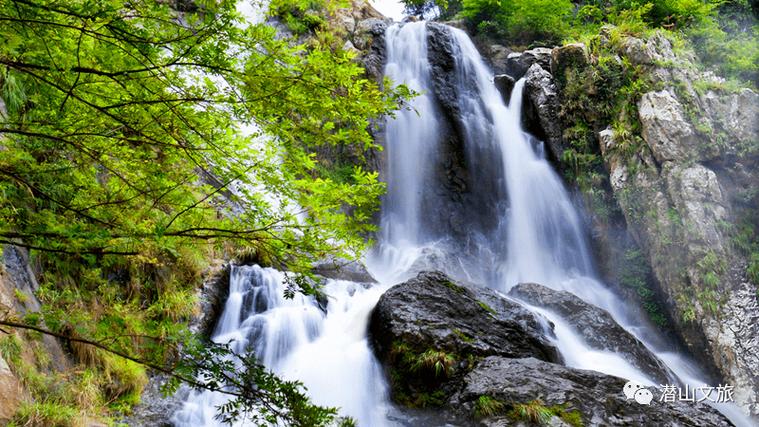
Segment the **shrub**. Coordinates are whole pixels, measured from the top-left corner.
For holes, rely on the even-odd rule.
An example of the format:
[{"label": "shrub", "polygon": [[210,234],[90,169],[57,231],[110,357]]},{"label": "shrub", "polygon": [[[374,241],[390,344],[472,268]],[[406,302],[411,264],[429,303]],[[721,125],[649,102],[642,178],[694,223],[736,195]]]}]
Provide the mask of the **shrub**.
[{"label": "shrub", "polygon": [[475,403],[475,417],[480,418],[485,418],[497,415],[503,412],[504,408],[504,404],[500,401],[490,396],[486,395],[481,395]]},{"label": "shrub", "polygon": [[521,421],[525,421],[540,425],[546,425],[555,415],[554,411],[550,408],[545,406],[541,400],[537,399],[524,404],[519,403],[514,405],[513,408],[509,414],[511,418]]}]

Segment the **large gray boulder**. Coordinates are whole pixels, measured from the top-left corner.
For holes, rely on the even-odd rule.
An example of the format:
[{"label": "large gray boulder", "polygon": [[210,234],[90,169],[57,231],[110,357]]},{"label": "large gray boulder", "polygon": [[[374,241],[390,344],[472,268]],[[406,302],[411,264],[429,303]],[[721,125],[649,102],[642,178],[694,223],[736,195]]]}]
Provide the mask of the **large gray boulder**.
[{"label": "large gray boulder", "polygon": [[668,384],[673,382],[673,378],[663,363],[642,343],[618,324],[607,311],[587,303],[570,292],[554,290],[538,284],[530,283],[524,283],[516,286],[509,291],[509,295],[532,305],[545,308],[557,314],[569,323],[590,347],[599,350],[614,352],[648,375],[658,384]]},{"label": "large gray boulder", "polygon": [[642,405],[633,400],[627,400],[622,388],[628,380],[591,371],[574,369],[532,358],[512,359],[497,357],[488,357],[479,362],[475,368],[465,376],[460,392],[450,398],[449,407],[462,417],[476,412],[484,395],[491,402],[498,402],[500,410],[486,416],[484,425],[515,425],[513,407],[530,404],[542,406],[554,414],[554,425],[616,426],[731,426],[730,421],[709,405],[678,401],[671,403],[659,402],[662,391],[654,387],[648,387],[654,397],[650,405]]},{"label": "large gray boulder", "polygon": [[392,352],[394,343],[402,342],[420,350],[435,349],[462,355],[486,356],[497,355],[508,357],[534,357],[548,361],[559,361],[558,351],[546,340],[545,320],[537,317],[519,304],[499,296],[495,293],[486,289],[475,290],[457,282],[440,272],[422,272],[415,277],[388,290],[380,299],[371,316],[370,330],[375,350],[383,361]]},{"label": "large gray boulder", "polygon": [[663,90],[656,92],[651,92],[644,94],[638,105],[639,116],[642,128],[642,136],[649,146],[656,160],[661,163],[668,161],[689,159],[694,153],[690,146],[699,143],[694,127],[685,119],[685,114],[679,101],[669,91]]},{"label": "large gray boulder", "polygon": [[544,336],[551,331],[549,325],[518,304],[499,296],[491,291],[482,291],[478,293],[438,272],[422,272],[415,277],[388,290],[380,299],[371,316],[369,326],[372,346],[378,358],[387,369],[390,379],[392,398],[403,406],[414,407],[440,406],[459,388],[461,378],[479,358],[494,355],[509,357],[533,357],[548,361],[559,361],[558,352]]}]

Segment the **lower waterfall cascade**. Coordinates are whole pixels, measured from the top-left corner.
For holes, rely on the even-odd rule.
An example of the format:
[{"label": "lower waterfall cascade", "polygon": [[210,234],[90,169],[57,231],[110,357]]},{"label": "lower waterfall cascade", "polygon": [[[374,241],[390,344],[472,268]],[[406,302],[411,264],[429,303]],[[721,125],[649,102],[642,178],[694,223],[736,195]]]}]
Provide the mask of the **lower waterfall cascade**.
[{"label": "lower waterfall cascade", "polygon": [[[450,34],[454,62],[452,71],[468,169],[489,172],[497,176],[473,176],[472,196],[452,210],[435,168],[440,167],[443,134],[446,127],[433,82],[433,69],[428,58],[428,24],[422,21],[391,25],[385,35],[387,59],[384,73],[396,83],[406,85],[420,94],[411,101],[413,109],[400,111],[386,123],[385,136],[386,165],[381,174],[389,189],[383,201],[377,244],[364,261],[378,285],[327,279],[324,291],[329,298],[324,312],[314,298],[296,294],[293,299],[284,299],[284,273],[259,266],[231,266],[229,295],[212,337],[215,342],[231,342],[236,352],[253,351],[266,366],[283,378],[303,381],[314,403],[341,408],[341,414],[354,417],[360,426],[405,425],[390,401],[385,376],[368,343],[367,324],[372,308],[386,289],[412,276],[421,266],[433,267],[455,277],[478,283],[505,294],[518,283],[533,282],[574,294],[585,301],[609,312],[616,322],[647,346],[671,371],[673,381],[698,386],[709,383],[697,365],[668,346],[638,313],[597,278],[581,215],[557,173],[543,156],[541,143],[526,133],[521,126],[523,81],[516,82],[509,105],[505,105],[489,71],[469,37],[461,30],[436,24]],[[524,305],[547,318],[556,326],[554,342],[568,366],[597,371],[653,385],[659,385],[619,354],[591,349],[567,322],[550,310]],[[211,392],[193,392],[170,420],[178,427],[222,426],[214,417],[217,406],[224,403],[224,395]],[[737,425],[753,425],[736,407],[726,403],[714,405]],[[458,220],[455,233],[449,217],[464,218],[463,226]]]}]

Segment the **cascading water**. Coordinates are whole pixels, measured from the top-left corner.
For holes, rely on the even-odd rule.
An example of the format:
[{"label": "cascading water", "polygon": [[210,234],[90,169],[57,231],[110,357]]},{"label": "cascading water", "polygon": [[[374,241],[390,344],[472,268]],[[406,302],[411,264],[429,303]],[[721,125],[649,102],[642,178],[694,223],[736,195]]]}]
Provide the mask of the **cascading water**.
[{"label": "cascading water", "polygon": [[[619,324],[657,354],[673,373],[673,379],[694,386],[706,384],[705,377],[694,364],[670,349],[663,348],[656,334],[638,314],[596,279],[593,263],[579,215],[560,179],[543,156],[541,147],[521,129],[522,80],[516,83],[509,106],[505,105],[488,69],[471,41],[463,31],[449,27],[453,66],[452,88],[457,98],[454,107],[458,113],[470,169],[495,171],[504,174],[497,181],[503,188],[474,188],[480,193],[505,194],[506,200],[493,205],[499,217],[498,225],[489,229],[473,223],[469,235],[488,235],[487,242],[479,241],[496,260],[494,266],[491,258],[444,253],[463,247],[450,246],[440,234],[429,233],[430,211],[442,206],[434,206],[419,192],[435,187],[435,163],[448,140],[442,136],[439,109],[434,100],[435,84],[429,62],[427,24],[419,22],[391,27],[387,33],[388,64],[385,73],[398,83],[405,83],[424,94],[414,103],[419,115],[412,111],[401,112],[397,119],[387,122],[388,194],[383,210],[383,238],[372,262],[373,266],[401,265],[405,268],[419,263],[441,269],[456,277],[478,279],[504,293],[519,282],[537,282],[555,289],[569,291],[589,303],[608,311]],[[649,373],[642,372],[618,354],[593,349],[559,316],[547,310],[527,306],[555,323],[555,343],[570,366],[598,371],[654,385]],[[752,425],[734,405],[721,404],[717,407],[738,425]],[[471,156],[489,152],[494,144],[503,166],[499,169],[486,164],[493,159]],[[385,268],[397,279],[404,276],[402,269]],[[465,207],[474,216],[484,207],[473,204]],[[488,273],[495,267],[497,274]]]},{"label": "cascading water", "polygon": [[[233,267],[230,282],[230,294],[213,338],[217,342],[233,342],[236,351],[255,351],[266,366],[285,378],[303,380],[316,404],[342,407],[341,413],[356,418],[360,425],[377,426],[392,424],[384,379],[366,339],[368,315],[385,289],[423,268],[439,268],[454,276],[475,281],[504,292],[520,282],[531,281],[569,292],[609,312],[617,322],[655,352],[682,382],[697,385],[706,384],[697,368],[675,352],[658,349],[652,330],[597,279],[579,215],[556,173],[542,156],[540,147],[520,128],[522,82],[516,83],[510,107],[505,106],[482,59],[465,33],[450,28],[453,77],[447,84],[456,91],[455,99],[447,101],[458,111],[458,124],[445,117],[436,95],[433,69],[428,59],[428,36],[425,22],[391,26],[386,33],[387,60],[386,75],[420,93],[411,103],[414,109],[401,111],[386,123],[386,145],[387,161],[382,174],[389,187],[383,205],[378,247],[367,260],[370,271],[382,284],[372,286],[342,281],[328,281],[325,291],[329,299],[325,313],[312,298],[297,295],[293,300],[283,300],[284,287],[281,272],[256,266]],[[616,354],[591,349],[563,318],[544,309],[527,306],[555,323],[555,342],[569,366],[595,370],[652,384],[650,377]],[[181,410],[172,416],[174,424],[181,427],[216,426],[215,408],[225,401],[221,393],[192,393]],[[466,158],[468,185],[463,196],[451,198],[449,183],[461,178],[446,173],[446,135],[456,128],[463,137],[460,148]],[[736,408],[725,404],[719,408],[738,425],[751,425]]]},{"label": "cascading water", "polygon": [[[316,404],[341,407],[341,414],[351,416],[362,425],[387,425],[387,393],[381,369],[369,348],[366,333],[369,313],[386,287],[334,280],[327,281],[324,290],[330,300],[324,313],[314,298],[297,294],[291,299],[283,298],[285,287],[283,274],[273,269],[256,266],[232,266],[230,276],[229,295],[212,338],[216,343],[230,343],[235,353],[253,352],[264,365],[283,378],[303,381],[311,398]],[[225,425],[215,419],[217,408],[228,399],[223,393],[205,391],[190,393],[183,407],[171,417],[174,425],[180,427],[215,426]],[[242,426],[253,425],[243,421],[236,425]]]}]

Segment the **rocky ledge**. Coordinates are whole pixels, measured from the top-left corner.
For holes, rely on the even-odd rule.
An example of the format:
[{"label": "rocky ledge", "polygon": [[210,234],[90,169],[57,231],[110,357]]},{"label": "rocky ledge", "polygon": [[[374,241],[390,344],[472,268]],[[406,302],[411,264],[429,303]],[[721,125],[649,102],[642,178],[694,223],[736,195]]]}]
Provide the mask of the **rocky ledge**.
[{"label": "rocky ledge", "polygon": [[[560,426],[638,425],[699,426],[732,426],[725,417],[709,406],[679,402],[665,404],[656,400],[647,406],[625,398],[623,388],[627,380],[597,372],[574,369],[563,365],[561,356],[550,342],[554,327],[548,320],[531,312],[517,302],[494,291],[458,282],[439,272],[421,272],[415,277],[388,290],[380,299],[372,314],[369,327],[374,351],[388,372],[393,400],[410,411],[418,425],[440,425],[444,424],[493,426],[546,424]],[[584,302],[570,293],[554,291],[536,284],[524,284],[515,288],[513,295],[556,312],[575,326],[595,346],[609,349],[632,348],[628,357],[660,369],[659,375],[667,376],[662,364],[643,345],[617,325],[608,313]],[[586,322],[602,325],[592,330],[582,330]],[[660,396],[660,391],[650,387],[651,395]],[[428,412],[429,418],[418,414]]]},{"label": "rocky ledge", "polygon": [[608,312],[584,301],[570,292],[554,290],[535,283],[524,283],[516,286],[510,290],[509,295],[532,305],[545,308],[555,313],[565,319],[590,347],[599,350],[617,353],[637,368],[650,375],[657,384],[668,384],[673,382],[673,378],[666,366],[641,342],[619,325]]}]

